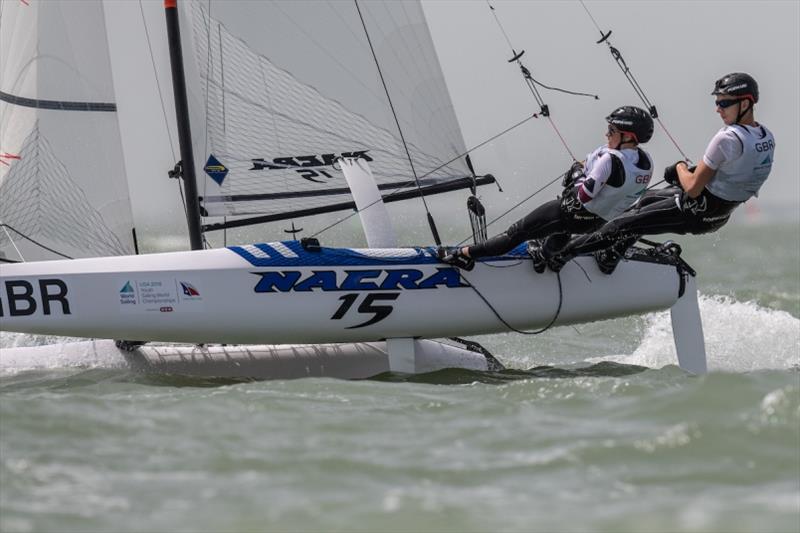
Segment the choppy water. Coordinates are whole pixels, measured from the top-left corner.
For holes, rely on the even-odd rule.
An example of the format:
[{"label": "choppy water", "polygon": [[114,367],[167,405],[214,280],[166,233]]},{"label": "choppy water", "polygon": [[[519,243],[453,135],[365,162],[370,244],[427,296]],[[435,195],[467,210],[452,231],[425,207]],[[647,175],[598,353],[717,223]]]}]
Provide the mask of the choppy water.
[{"label": "choppy water", "polygon": [[[755,225],[734,224],[711,236],[681,238],[687,260],[700,272],[701,303],[711,374],[696,378],[677,369],[667,313],[555,329],[535,338],[501,334],[477,338],[514,370],[494,374],[448,371],[407,379],[392,375],[364,381],[321,379],[240,383],[140,375],[117,359],[16,360],[0,355],[0,531],[404,531],[737,531],[798,532],[800,523],[800,228],[796,223]],[[43,339],[2,333],[0,346],[42,343]]]}]

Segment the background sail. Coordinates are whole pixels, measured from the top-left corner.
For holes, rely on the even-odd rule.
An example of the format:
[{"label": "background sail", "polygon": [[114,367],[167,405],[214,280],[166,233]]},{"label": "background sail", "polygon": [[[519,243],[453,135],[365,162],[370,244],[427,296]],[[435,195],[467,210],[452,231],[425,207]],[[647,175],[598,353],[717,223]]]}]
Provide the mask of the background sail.
[{"label": "background sail", "polygon": [[102,5],[96,2],[2,2],[0,16],[0,224],[0,254],[11,259],[20,259],[20,253],[27,260],[59,257],[21,237],[21,233],[54,250],[71,257],[125,254],[134,252],[131,209],[122,156]]},{"label": "background sail", "polygon": [[[196,69],[202,90],[193,94],[194,116],[205,117],[192,123],[200,168],[202,205],[209,215],[265,214],[304,209],[350,201],[350,193],[333,159],[342,154],[361,154],[368,160],[382,193],[415,188],[413,173],[378,72],[355,2],[278,2],[260,3],[227,1],[186,3],[195,63],[186,70]],[[466,150],[421,7],[418,2],[363,2],[359,5],[392,99],[417,175],[430,184],[470,175],[462,158],[439,168]]]}]

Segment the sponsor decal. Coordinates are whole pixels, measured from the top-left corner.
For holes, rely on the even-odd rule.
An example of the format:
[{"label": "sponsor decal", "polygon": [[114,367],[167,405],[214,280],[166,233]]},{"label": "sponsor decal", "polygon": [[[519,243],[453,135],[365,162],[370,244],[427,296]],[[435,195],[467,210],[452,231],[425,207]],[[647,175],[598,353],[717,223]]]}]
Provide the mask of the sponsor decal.
[{"label": "sponsor decal", "polygon": [[122,312],[140,313],[200,312],[203,308],[203,299],[200,291],[194,283],[173,278],[147,278],[126,281],[119,294]]},{"label": "sponsor decal", "polygon": [[181,281],[180,284],[184,295],[188,297],[199,297],[200,295],[199,291],[190,283]]},{"label": "sponsor decal", "polygon": [[44,315],[51,315],[55,314],[68,315],[72,314],[69,301],[67,297],[68,291],[67,285],[63,280],[55,278],[39,279],[34,282],[22,279],[9,279],[4,282],[4,290],[0,292],[0,317],[30,316],[40,312]]},{"label": "sponsor decal", "polygon": [[383,269],[353,270],[342,273],[326,270],[313,271],[305,274],[299,271],[285,271],[253,272],[261,277],[254,288],[255,293],[294,292],[307,292],[317,289],[324,292],[335,291],[409,290],[465,287],[469,285],[462,282],[459,271],[454,268],[439,267],[435,273],[428,275],[418,269]]},{"label": "sponsor decal", "polygon": [[204,169],[211,179],[221,186],[229,171],[213,154],[210,154],[206,163]]},{"label": "sponsor decal", "polygon": [[361,158],[368,162],[374,160],[367,154],[368,150],[357,151],[314,155],[304,155],[288,157],[279,157],[271,159],[257,158],[251,160],[253,165],[249,170],[257,171],[270,170],[293,170],[304,179],[318,183],[324,183],[323,177],[329,179],[334,177],[325,167],[329,167],[334,170],[339,170],[336,165],[337,158]]}]

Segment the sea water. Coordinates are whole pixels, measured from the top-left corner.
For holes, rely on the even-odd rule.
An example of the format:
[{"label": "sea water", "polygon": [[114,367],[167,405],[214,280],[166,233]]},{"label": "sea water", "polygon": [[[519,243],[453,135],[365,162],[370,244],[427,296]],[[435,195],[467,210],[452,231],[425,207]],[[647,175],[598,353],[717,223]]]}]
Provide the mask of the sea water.
[{"label": "sea water", "polygon": [[[686,260],[697,269],[710,373],[697,378],[677,368],[668,312],[550,330],[536,337],[511,334],[476,337],[511,369],[492,374],[450,370],[411,378],[387,375],[371,380],[302,379],[290,381],[228,382],[136,374],[119,357],[76,357],[59,360],[14,359],[0,355],[0,532],[97,531],[751,531],[800,532],[800,227],[796,222],[736,223],[710,236],[680,238]],[[37,344],[51,340],[3,332],[0,347]]]}]

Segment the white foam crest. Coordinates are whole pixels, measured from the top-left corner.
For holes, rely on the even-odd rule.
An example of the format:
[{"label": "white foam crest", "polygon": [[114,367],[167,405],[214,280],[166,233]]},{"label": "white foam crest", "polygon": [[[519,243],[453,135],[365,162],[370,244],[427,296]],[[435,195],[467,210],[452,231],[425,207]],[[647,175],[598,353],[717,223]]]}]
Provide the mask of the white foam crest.
[{"label": "white foam crest", "polygon": [[[800,321],[787,312],[765,308],[753,302],[740,302],[726,296],[710,296],[700,295],[699,302],[703,325],[709,370],[742,372],[765,369],[787,369],[800,366]],[[654,368],[677,364],[677,357],[675,349],[669,311],[646,315],[646,327],[643,340],[633,354],[603,358],[626,364],[633,364]]]},{"label": "white foam crest", "polygon": [[[72,342],[66,342],[74,339],[37,336],[2,332],[0,348],[0,375],[13,375],[23,371],[72,368],[127,368],[127,364],[112,340],[96,340]],[[49,341],[43,344],[43,340]]]}]

